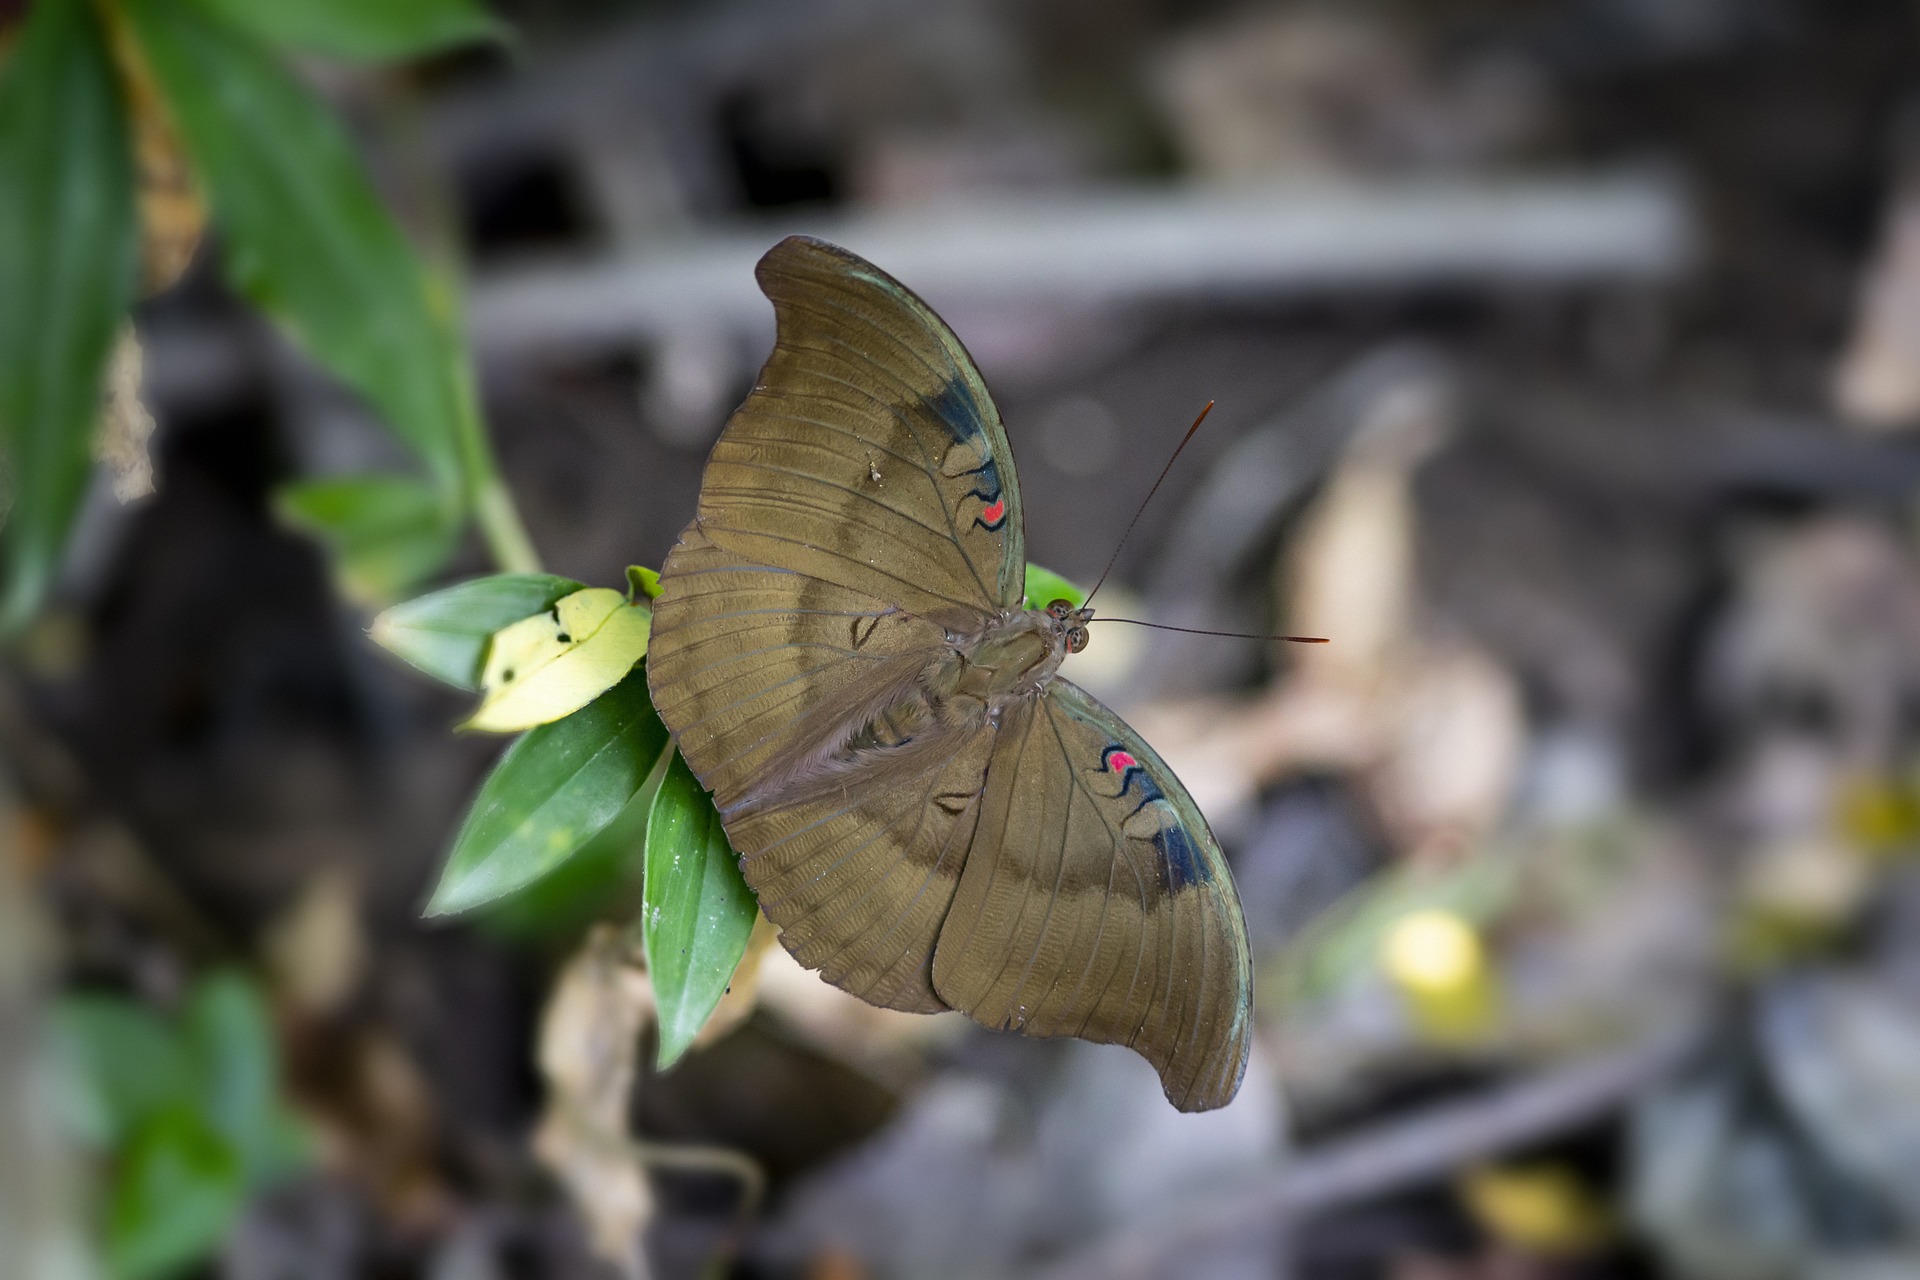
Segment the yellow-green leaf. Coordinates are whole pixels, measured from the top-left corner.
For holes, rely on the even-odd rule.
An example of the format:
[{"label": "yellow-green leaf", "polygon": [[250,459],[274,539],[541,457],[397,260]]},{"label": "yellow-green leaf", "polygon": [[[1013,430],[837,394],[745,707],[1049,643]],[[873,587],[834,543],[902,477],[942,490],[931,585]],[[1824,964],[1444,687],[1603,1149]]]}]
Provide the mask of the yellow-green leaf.
[{"label": "yellow-green leaf", "polygon": [[658,598],[662,592],[660,576],[657,571],[639,565],[629,565],[626,571],[629,587],[629,597],[635,600],[644,599],[650,600]]},{"label": "yellow-green leaf", "polygon": [[509,733],[553,721],[581,708],[622,679],[645,654],[651,626],[649,611],[612,588],[589,588],[561,598],[550,611],[514,623],[494,633],[482,677],[483,703],[464,728]]},{"label": "yellow-green leaf", "polygon": [[1029,562],[1025,571],[1025,604],[1027,608],[1043,609],[1055,600],[1064,599],[1076,607],[1084,603],[1086,596],[1084,591],[1057,573]]}]

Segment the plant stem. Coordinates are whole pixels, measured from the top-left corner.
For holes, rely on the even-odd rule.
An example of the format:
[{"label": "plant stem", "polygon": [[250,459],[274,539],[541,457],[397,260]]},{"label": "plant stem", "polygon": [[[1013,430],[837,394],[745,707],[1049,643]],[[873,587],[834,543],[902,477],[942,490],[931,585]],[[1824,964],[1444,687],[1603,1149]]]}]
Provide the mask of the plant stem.
[{"label": "plant stem", "polygon": [[405,162],[398,167],[408,178],[400,199],[402,223],[411,224],[423,244],[420,255],[427,288],[446,337],[446,373],[454,381],[456,442],[464,497],[498,570],[519,573],[540,572],[540,560],[497,464],[480,405],[471,349],[464,322],[465,274],[458,243],[458,220],[448,185],[430,150],[416,96],[404,89],[389,105],[385,120],[392,145]]},{"label": "plant stem", "polygon": [[539,572],[539,559],[509,490],[500,474],[480,411],[470,356],[462,342],[454,355],[458,401],[457,426],[468,500],[478,527],[498,568],[504,572]]}]

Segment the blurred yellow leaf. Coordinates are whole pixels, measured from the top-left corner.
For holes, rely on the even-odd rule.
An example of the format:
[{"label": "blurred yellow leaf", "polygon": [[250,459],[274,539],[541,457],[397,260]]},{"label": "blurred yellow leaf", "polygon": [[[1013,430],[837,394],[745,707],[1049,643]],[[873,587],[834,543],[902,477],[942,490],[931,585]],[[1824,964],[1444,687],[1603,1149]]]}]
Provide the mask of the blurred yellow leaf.
[{"label": "blurred yellow leaf", "polygon": [[1459,1190],[1470,1211],[1489,1232],[1511,1245],[1540,1254],[1563,1255],[1588,1252],[1609,1239],[1614,1226],[1611,1214],[1570,1168],[1559,1164],[1537,1163],[1505,1166],[1484,1166],[1469,1170],[1460,1179]]},{"label": "blurred yellow leaf", "polygon": [[1872,892],[1871,867],[1858,846],[1827,836],[1815,835],[1772,842],[1750,852],[1738,883],[1736,896],[1724,928],[1723,951],[1738,972],[1759,973],[1835,949]]},{"label": "blurred yellow leaf", "polygon": [[513,732],[556,720],[575,712],[621,680],[646,653],[650,629],[650,612],[611,588],[588,588],[561,598],[552,610],[515,622],[493,634],[481,681],[484,695],[480,708],[462,727],[493,732]]},{"label": "blurred yellow leaf", "polygon": [[1844,839],[1872,853],[1886,853],[1920,840],[1920,798],[1894,780],[1874,775],[1858,775],[1845,780],[1840,787],[1835,803],[1835,824]]},{"label": "blurred yellow leaf", "polygon": [[1382,939],[1380,957],[1384,970],[1405,998],[1412,1017],[1424,1035],[1437,1041],[1452,1042],[1477,1038],[1494,1024],[1498,1003],[1493,975],[1480,936],[1470,923],[1450,910],[1424,909],[1408,913],[1390,927]]}]

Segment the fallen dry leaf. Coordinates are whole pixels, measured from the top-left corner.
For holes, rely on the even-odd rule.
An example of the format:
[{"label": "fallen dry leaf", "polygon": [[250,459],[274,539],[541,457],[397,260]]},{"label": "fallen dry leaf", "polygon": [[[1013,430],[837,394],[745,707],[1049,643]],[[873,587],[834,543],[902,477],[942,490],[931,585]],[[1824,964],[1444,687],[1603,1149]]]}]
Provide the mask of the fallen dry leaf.
[{"label": "fallen dry leaf", "polygon": [[548,1088],[548,1104],[534,1140],[535,1153],[563,1184],[586,1223],[593,1250],[629,1280],[643,1280],[649,1274],[641,1237],[655,1210],[652,1193],[628,1135],[628,1110],[637,1065],[639,1033],[654,1013],[653,994],[637,950],[618,929],[605,925],[595,928],[560,976],[542,1018],[537,1061]]}]

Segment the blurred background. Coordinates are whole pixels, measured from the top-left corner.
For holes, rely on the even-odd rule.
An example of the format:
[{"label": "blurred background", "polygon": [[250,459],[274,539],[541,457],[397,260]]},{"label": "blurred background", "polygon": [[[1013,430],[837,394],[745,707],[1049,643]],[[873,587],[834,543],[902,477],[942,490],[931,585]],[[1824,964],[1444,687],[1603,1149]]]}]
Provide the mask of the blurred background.
[{"label": "blurred background", "polygon": [[[1239,1100],[1219,1114],[1175,1114],[1147,1064],[1121,1049],[992,1035],[963,1020],[874,1012],[768,950],[727,1026],[666,1075],[613,1076],[634,1144],[609,1153],[558,1137],[550,1104],[586,1039],[652,1034],[593,978],[589,925],[634,884],[618,841],[477,918],[420,919],[451,836],[499,740],[449,732],[470,706],[375,649],[314,544],[273,518],[277,484],[382,466],[396,447],[358,404],[227,292],[210,248],[136,313],[151,434],[122,433],[152,492],[96,481],[51,601],[5,661],[0,710],[8,799],[0,1089],[7,1092],[0,1215],[81,1276],[90,1233],[196,1228],[210,1243],[119,1274],[311,1278],[1195,1276],[1410,1280],[1893,1280],[1920,1275],[1920,386],[1920,11],[1908,0],[1443,0],[1318,3],[1140,0],[502,0],[512,38],[378,69],[301,61],[297,69],[345,118],[390,208],[439,203],[458,232],[481,397],[506,483],[547,569],[600,585],[660,559],[692,512],[705,453],[772,341],[751,265],[780,235],[803,229],[862,253],[921,293],[969,344],[1001,406],[1020,467],[1031,557],[1082,583],[1096,576],[1194,413],[1218,404],[1121,551],[1102,609],[1193,628],[1328,635],[1324,649],[1101,628],[1067,671],[1129,717],[1189,784],[1233,862],[1258,965],[1259,1043]],[[53,1016],[210,1027],[257,1023],[250,1078],[290,1133],[276,1176],[200,1198],[191,1141],[101,1201],[100,1131],[56,1117],[31,1029]],[[118,1060],[133,1083],[171,1051],[136,1033]],[[476,538],[444,577],[490,570]]]}]

